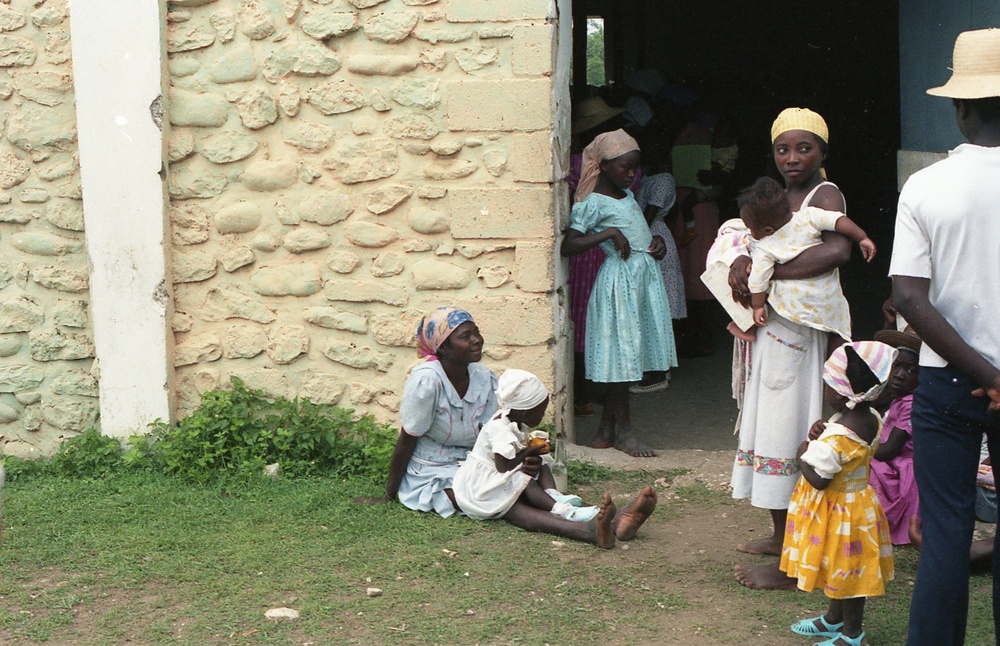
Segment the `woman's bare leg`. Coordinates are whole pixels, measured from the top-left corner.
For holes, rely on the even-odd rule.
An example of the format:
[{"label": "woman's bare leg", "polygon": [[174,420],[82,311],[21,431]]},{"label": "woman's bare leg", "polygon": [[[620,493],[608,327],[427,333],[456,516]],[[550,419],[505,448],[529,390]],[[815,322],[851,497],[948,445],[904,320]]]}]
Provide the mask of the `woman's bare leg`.
[{"label": "woman's bare leg", "polygon": [[605,493],[596,519],[584,523],[569,521],[535,507],[522,500],[515,503],[503,518],[513,525],[527,531],[540,532],[590,543],[609,550],[615,546],[616,538],[611,526],[617,510],[609,495]]},{"label": "woman's bare leg", "polygon": [[601,449],[610,448],[614,445],[616,420],[611,395],[611,388],[609,387],[605,399],[605,404],[602,408],[601,418],[598,425],[595,436],[591,443],[591,447]]},{"label": "woman's bare leg", "polygon": [[[797,586],[796,579],[790,577],[780,569],[780,560],[764,565],[736,565],[733,573],[740,584],[752,589],[771,590],[794,590]],[[736,547],[739,551],[752,554],[766,554],[780,556],[783,543],[787,518],[787,508],[778,510],[770,510],[773,527],[772,536],[740,544]]]},{"label": "woman's bare leg", "polygon": [[634,457],[652,457],[656,455],[655,451],[637,439],[634,435],[631,427],[628,383],[615,383],[607,385],[605,412],[609,409],[613,410],[614,426],[614,447]]}]

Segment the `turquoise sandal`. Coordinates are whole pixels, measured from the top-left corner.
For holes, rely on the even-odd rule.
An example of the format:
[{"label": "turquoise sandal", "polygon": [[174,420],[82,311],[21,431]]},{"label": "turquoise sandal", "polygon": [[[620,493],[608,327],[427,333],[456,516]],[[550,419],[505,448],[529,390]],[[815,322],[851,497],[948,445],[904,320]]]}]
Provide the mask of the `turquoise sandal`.
[{"label": "turquoise sandal", "polygon": [[582,498],[574,494],[564,494],[554,489],[546,489],[545,491],[556,503],[565,503],[575,507],[579,507],[583,506],[583,502]]},{"label": "turquoise sandal", "polygon": [[[832,624],[826,622],[825,615],[821,615],[813,618],[799,620],[791,626],[791,631],[799,635],[814,637],[823,637],[836,638],[841,635],[840,630],[843,626],[843,622]],[[817,620],[822,624],[825,630],[820,630],[816,624]]]},{"label": "turquoise sandal", "polygon": [[[829,639],[822,642],[817,642],[812,646],[842,646],[836,642],[841,641],[849,646],[865,646],[865,632],[863,631],[855,638],[850,638],[843,634],[839,633]],[[825,620],[823,623],[826,624]]]}]

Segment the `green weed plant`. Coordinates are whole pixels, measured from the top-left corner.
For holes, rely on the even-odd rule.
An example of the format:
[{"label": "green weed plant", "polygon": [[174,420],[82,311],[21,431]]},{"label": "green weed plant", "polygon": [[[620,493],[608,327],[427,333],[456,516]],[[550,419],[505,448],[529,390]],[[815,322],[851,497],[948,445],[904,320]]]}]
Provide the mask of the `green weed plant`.
[{"label": "green weed plant", "polygon": [[154,424],[155,439],[150,448],[152,455],[162,463],[165,472],[201,482],[209,481],[221,476],[243,477],[261,472],[265,465],[279,463],[282,474],[291,477],[306,477],[321,474],[343,477],[384,475],[398,434],[389,425],[377,423],[371,415],[356,417],[351,409],[320,405],[301,399],[268,398],[260,391],[247,388],[242,381],[233,377],[231,389],[211,391],[203,395],[200,407],[175,425]]}]

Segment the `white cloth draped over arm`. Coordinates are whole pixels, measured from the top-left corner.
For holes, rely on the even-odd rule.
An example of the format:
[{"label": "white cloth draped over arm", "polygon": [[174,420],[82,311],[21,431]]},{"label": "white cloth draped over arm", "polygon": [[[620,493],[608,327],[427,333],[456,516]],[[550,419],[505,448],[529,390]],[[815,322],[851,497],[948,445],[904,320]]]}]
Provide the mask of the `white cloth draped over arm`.
[{"label": "white cloth draped over arm", "polygon": [[718,232],[717,237],[707,255],[707,264],[720,262],[729,267],[739,256],[749,256],[749,232],[741,219],[735,218],[723,223]]}]

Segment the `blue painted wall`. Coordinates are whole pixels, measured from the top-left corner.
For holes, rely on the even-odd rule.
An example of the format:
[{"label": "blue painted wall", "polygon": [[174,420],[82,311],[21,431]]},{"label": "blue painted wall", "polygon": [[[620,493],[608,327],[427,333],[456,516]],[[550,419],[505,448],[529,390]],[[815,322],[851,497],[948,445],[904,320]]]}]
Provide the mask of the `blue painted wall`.
[{"label": "blue painted wall", "polygon": [[900,79],[901,149],[908,150],[943,152],[953,148],[964,141],[955,123],[953,107],[949,99],[927,95],[925,89],[942,85],[949,77],[955,38],[962,31],[1000,26],[1000,3],[995,0],[900,0]]}]

